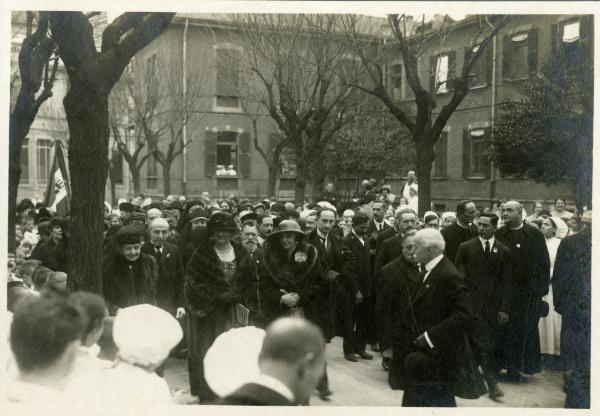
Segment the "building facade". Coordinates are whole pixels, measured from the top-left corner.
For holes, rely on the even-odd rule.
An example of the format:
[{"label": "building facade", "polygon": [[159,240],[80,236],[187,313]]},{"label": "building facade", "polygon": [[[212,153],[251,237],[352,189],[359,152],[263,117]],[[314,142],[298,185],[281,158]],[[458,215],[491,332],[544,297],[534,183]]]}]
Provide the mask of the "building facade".
[{"label": "building facade", "polygon": [[[574,59],[580,59],[582,65],[588,65],[591,72],[593,65],[593,15],[515,15],[488,46],[472,71],[470,92],[452,115],[435,147],[436,156],[432,173],[432,201],[436,211],[453,210],[460,199],[472,199],[480,206],[485,207],[500,199],[514,199],[525,203],[527,210],[535,200],[542,200],[547,204],[552,204],[559,196],[573,203],[572,192],[566,181],[550,186],[529,180],[517,179],[503,176],[484,156],[483,151],[492,132],[493,122],[502,103],[517,98],[521,95],[523,82],[539,72],[550,56],[561,48],[570,50]],[[433,115],[433,120],[452,96],[451,83],[445,82],[461,72],[465,57],[471,48],[476,48],[486,34],[484,17],[468,16],[463,20],[453,23],[444,31],[443,42],[434,43],[419,59],[418,67],[420,79],[424,84],[429,83],[429,91],[436,91],[435,97],[437,105]],[[409,106],[414,105],[414,96],[407,82],[402,60],[400,56],[387,65],[388,89],[391,96]],[[393,184],[398,184],[394,190],[397,194],[402,181],[392,180]]]}]

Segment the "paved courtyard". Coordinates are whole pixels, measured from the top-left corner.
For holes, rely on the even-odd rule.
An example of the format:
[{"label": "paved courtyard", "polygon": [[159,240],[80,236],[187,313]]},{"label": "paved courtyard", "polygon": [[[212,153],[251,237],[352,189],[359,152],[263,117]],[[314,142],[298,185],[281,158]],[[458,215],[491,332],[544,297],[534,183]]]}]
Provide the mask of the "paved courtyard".
[{"label": "paved courtyard", "polygon": [[[330,386],[334,393],[329,401],[323,401],[316,397],[311,400],[311,406],[400,406],[402,398],[402,391],[392,391],[387,384],[387,373],[381,368],[381,360],[378,355],[374,353],[375,359],[370,361],[362,360],[356,363],[352,363],[345,360],[342,353],[342,339],[336,336],[327,347],[327,357]],[[459,407],[523,407],[562,408],[566,396],[562,390],[562,376],[558,371],[545,370],[534,376],[523,376],[523,382],[519,384],[506,382],[500,378],[500,385],[506,395],[498,401],[494,401],[485,396],[475,400],[456,399]],[[188,390],[187,364],[185,360],[170,359],[166,366],[165,376],[172,390]]]}]

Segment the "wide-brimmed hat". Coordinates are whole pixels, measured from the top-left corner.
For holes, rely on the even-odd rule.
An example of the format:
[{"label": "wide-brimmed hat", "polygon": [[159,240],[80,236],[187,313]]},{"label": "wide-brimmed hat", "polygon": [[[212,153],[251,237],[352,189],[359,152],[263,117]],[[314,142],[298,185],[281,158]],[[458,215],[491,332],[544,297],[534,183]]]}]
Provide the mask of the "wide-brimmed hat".
[{"label": "wide-brimmed hat", "polygon": [[212,215],[208,221],[207,226],[207,231],[209,235],[210,235],[217,231],[229,231],[233,232],[239,230],[231,214],[226,212],[217,212]]},{"label": "wide-brimmed hat", "polygon": [[296,234],[300,241],[307,236],[302,231],[300,225],[294,220],[287,219],[283,220],[279,223],[279,230],[271,234],[267,239],[269,241],[273,240],[278,239],[280,234],[287,233],[291,233]]}]

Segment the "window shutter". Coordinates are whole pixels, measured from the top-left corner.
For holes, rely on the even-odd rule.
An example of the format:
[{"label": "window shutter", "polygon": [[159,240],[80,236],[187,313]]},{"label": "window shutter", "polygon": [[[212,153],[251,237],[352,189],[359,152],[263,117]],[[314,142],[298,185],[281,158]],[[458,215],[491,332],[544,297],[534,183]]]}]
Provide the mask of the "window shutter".
[{"label": "window shutter", "polygon": [[554,56],[558,53],[559,47],[559,41],[562,37],[561,35],[559,38],[559,27],[556,23],[551,26],[551,47],[552,55],[555,55]]},{"label": "window shutter", "polygon": [[216,163],[217,159],[216,155],[217,147],[217,133],[212,131],[207,131],[206,134],[204,146],[205,158],[205,176],[210,177],[215,176],[216,172]]},{"label": "window shutter", "polygon": [[[484,171],[486,179],[491,177],[491,161],[489,158],[485,157],[485,167]],[[490,135],[492,130],[488,127],[484,129],[485,144],[489,144],[489,140],[491,139]]]},{"label": "window shutter", "polygon": [[240,51],[234,49],[227,50],[228,55],[229,69],[229,95],[232,96],[239,97],[240,77]]},{"label": "window shutter", "polygon": [[457,75],[456,62],[456,51],[452,50],[448,53],[448,68],[447,83],[446,83],[448,92],[449,91],[453,91],[454,87],[454,80]]},{"label": "window shutter", "polygon": [[216,95],[221,96],[226,95],[226,89],[228,67],[225,52],[226,54],[226,50],[222,49],[217,49],[216,52]]},{"label": "window shutter", "polygon": [[437,95],[437,92],[435,87],[437,63],[437,56],[430,56],[430,86],[429,90],[432,95]]},{"label": "window shutter", "polygon": [[246,177],[250,176],[251,165],[250,161],[251,147],[251,139],[249,133],[245,132],[240,134],[239,137],[240,154],[239,159],[239,176]]},{"label": "window shutter", "polygon": [[531,29],[528,33],[528,64],[529,76],[530,78],[536,75],[537,67],[537,29]]},{"label": "window shutter", "polygon": [[463,178],[467,179],[470,175],[470,140],[469,133],[468,129],[463,129]]},{"label": "window shutter", "polygon": [[502,68],[503,80],[510,80],[510,71],[511,49],[511,41],[508,35],[503,36],[503,41],[502,45],[503,49],[503,64]]},{"label": "window shutter", "polygon": [[494,52],[492,44],[488,44],[485,51],[484,50],[483,56],[479,59],[484,59],[485,71],[485,78],[487,86],[493,84],[493,71],[494,61],[493,56]]}]

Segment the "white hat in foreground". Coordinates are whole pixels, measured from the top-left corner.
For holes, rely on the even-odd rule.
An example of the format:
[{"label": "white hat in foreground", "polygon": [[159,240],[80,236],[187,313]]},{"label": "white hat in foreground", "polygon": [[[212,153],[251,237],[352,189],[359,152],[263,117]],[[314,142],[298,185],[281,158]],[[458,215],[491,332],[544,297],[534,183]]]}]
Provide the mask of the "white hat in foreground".
[{"label": "white hat in foreground", "polygon": [[264,330],[251,326],[239,328],[234,328],[218,336],[207,352],[204,361],[205,378],[210,388],[220,397],[224,397],[232,393],[245,384],[257,378],[260,374],[258,359],[265,334]]},{"label": "white hat in foreground", "polygon": [[172,348],[176,346],[183,337],[183,333],[178,321],[167,312],[160,308],[147,304],[142,304],[120,309],[114,320],[113,333],[114,341],[119,350],[119,357],[125,361],[145,366],[158,364],[165,360]]}]

